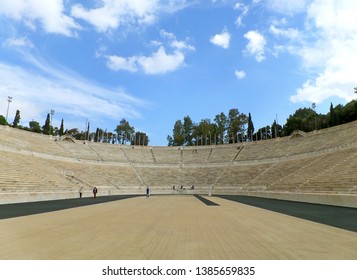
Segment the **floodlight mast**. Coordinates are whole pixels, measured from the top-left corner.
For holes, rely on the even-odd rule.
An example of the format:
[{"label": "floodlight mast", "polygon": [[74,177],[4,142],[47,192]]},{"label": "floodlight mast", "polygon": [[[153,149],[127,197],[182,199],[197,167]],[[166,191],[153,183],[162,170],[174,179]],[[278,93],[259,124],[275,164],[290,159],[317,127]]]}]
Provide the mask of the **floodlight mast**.
[{"label": "floodlight mast", "polygon": [[7,99],[8,104],[6,116],[6,123],[8,120],[8,115],[10,103],[12,102],[12,97],[10,96],[8,96],[8,101]]},{"label": "floodlight mast", "polygon": [[316,129],[316,125],[317,127],[316,122],[316,109],[315,111],[316,107],[316,103],[314,101],[312,104],[312,109],[313,109],[315,113],[314,118],[315,131]]},{"label": "floodlight mast", "polygon": [[[354,87],[354,91],[356,95],[357,93],[357,87]],[[357,117],[356,118],[357,120]]]},{"label": "floodlight mast", "polygon": [[49,131],[49,135],[51,135],[51,131],[52,121],[53,115],[55,114],[55,110],[51,109],[50,112],[51,117],[50,120]]}]

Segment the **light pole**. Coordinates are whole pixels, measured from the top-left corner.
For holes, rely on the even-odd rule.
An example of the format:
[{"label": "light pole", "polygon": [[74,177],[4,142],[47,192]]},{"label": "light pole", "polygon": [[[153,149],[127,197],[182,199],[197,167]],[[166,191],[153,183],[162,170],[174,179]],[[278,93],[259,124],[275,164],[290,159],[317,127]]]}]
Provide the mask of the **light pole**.
[{"label": "light pole", "polygon": [[9,108],[11,101],[12,103],[12,97],[10,96],[8,96],[8,101],[7,99],[8,104],[6,116],[6,123],[8,119],[8,117]]},{"label": "light pole", "polygon": [[[357,93],[357,87],[354,87],[355,93],[356,95]],[[356,119],[357,121],[357,116]]]},{"label": "light pole", "polygon": [[316,129],[316,112],[315,107],[316,109],[316,103],[314,103],[316,102],[312,103],[312,109],[313,109],[315,113],[314,117],[315,127],[315,131]]},{"label": "light pole", "polygon": [[52,118],[55,113],[55,110],[52,110],[51,108],[50,113],[51,115],[49,129],[49,135],[51,135],[51,128],[52,122]]}]

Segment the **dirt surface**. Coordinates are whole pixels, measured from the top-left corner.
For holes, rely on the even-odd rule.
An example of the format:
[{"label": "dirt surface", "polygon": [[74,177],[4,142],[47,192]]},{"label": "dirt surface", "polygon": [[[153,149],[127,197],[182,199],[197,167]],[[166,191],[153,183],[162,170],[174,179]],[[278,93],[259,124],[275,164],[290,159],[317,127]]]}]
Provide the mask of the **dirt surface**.
[{"label": "dirt surface", "polygon": [[299,259],[307,260],[314,259],[357,259],[357,233],[352,231],[330,226],[218,197],[203,197],[216,205],[212,208],[195,197],[175,195],[169,196],[135,197],[79,207],[5,219],[0,220],[0,259],[70,260],[111,259],[139,260],[152,259],[158,260],[231,259],[262,260]]}]

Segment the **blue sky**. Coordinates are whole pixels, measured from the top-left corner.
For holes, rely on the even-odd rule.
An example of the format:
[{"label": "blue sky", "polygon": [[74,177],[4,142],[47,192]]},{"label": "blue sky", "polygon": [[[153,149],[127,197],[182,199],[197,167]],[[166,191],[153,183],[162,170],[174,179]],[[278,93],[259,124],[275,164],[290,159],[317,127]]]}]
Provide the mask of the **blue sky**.
[{"label": "blue sky", "polygon": [[297,108],[308,107],[315,101],[318,113],[327,113],[331,102],[335,105],[345,103],[355,98],[353,90],[357,83],[356,69],[357,61],[357,2],[353,0],[255,0],[248,1],[225,0],[52,0],[0,0],[0,114],[6,116],[8,95],[13,98],[9,112],[9,122],[12,122],[16,109],[21,111],[21,124],[28,126],[28,121],[35,120],[42,125],[51,109],[55,110],[52,123],[58,127],[63,117],[66,129],[74,128],[85,129],[86,118],[90,122],[92,131],[98,127],[112,132],[123,117],[137,130],[148,134],[151,145],[167,145],[166,135],[171,135],[175,121],[189,115],[196,123],[205,118],[214,119],[215,115],[235,108],[246,114],[251,113],[255,129],[272,124],[276,117],[281,125]]}]

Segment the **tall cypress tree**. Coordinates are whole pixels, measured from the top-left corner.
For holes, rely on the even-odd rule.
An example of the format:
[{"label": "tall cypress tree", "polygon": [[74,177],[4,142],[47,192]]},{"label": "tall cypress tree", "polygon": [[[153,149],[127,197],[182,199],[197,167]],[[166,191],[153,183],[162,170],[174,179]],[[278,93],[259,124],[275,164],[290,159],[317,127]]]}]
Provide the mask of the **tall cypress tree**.
[{"label": "tall cypress tree", "polygon": [[90,128],[90,124],[88,121],[87,131],[85,135],[86,135],[86,136],[85,140],[89,140],[87,141],[91,140],[89,138]]},{"label": "tall cypress tree", "polygon": [[61,126],[60,127],[59,134],[60,136],[64,135],[64,121],[62,117]]},{"label": "tall cypress tree", "polygon": [[331,127],[336,125],[336,116],[333,104],[331,102],[330,109],[329,118],[328,123],[329,121],[329,126]]},{"label": "tall cypress tree", "polygon": [[248,116],[248,120],[247,135],[249,136],[247,136],[250,141],[254,140],[253,139],[252,136],[253,138],[254,131],[254,127],[251,116],[251,114],[250,112]]},{"label": "tall cypress tree", "polygon": [[45,123],[45,124],[42,128],[42,132],[45,134],[50,135],[51,131],[49,130],[51,129],[50,126],[50,115],[48,112],[47,117]]},{"label": "tall cypress tree", "polygon": [[21,118],[20,115],[20,111],[18,110],[17,109],[16,113],[13,123],[13,127],[16,128],[18,127],[18,123],[19,123]]},{"label": "tall cypress tree", "polygon": [[100,129],[98,128],[97,127],[96,132],[94,136],[94,142],[99,142],[99,139],[100,135],[99,137]]}]

